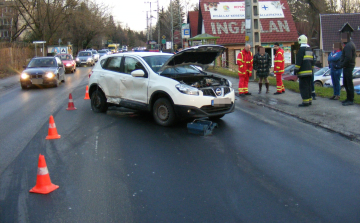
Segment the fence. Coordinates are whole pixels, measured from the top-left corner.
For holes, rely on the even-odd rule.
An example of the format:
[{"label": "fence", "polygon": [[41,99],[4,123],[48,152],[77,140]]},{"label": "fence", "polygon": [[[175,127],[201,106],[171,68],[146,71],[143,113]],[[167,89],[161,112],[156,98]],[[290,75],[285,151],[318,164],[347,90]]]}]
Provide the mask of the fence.
[{"label": "fence", "polygon": [[17,73],[20,73],[23,68],[22,67],[28,63],[30,58],[34,57],[35,54],[34,47],[27,43],[17,42],[10,43],[6,42],[2,42],[4,43],[0,43],[0,76],[5,76]]}]

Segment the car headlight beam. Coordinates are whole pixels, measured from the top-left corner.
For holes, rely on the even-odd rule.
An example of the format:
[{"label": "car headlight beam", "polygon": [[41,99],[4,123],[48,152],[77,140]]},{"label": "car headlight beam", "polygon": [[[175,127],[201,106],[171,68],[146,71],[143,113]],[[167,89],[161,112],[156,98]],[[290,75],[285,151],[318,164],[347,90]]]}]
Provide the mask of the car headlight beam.
[{"label": "car headlight beam", "polygon": [[22,73],[21,75],[21,79],[27,79],[31,76],[25,73]]},{"label": "car headlight beam", "polygon": [[198,96],[199,94],[199,90],[196,88],[183,84],[177,84],[175,87],[182,93],[190,95],[193,95]]},{"label": "car headlight beam", "polygon": [[55,76],[53,73],[49,72],[50,73],[46,73],[45,76],[47,78],[54,78]]},{"label": "car headlight beam", "polygon": [[80,61],[80,59],[78,58],[76,58],[76,61]]}]

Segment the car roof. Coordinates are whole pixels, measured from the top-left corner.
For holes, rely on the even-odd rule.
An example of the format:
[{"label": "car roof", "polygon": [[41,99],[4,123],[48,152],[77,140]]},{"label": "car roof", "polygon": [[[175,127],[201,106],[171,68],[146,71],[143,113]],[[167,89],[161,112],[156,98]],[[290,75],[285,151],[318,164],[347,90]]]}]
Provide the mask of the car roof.
[{"label": "car roof", "polygon": [[170,53],[151,52],[125,52],[127,53],[122,53],[118,55],[136,55],[142,57],[148,56],[167,55],[174,55]]}]

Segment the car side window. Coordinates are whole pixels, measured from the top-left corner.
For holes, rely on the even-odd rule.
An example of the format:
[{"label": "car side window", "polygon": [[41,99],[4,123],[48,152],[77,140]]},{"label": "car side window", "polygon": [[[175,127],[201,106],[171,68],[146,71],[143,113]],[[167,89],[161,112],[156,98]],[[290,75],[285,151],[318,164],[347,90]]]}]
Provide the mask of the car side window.
[{"label": "car side window", "polygon": [[[103,69],[108,70],[114,71],[116,72],[120,72],[121,61],[122,57],[111,57],[106,60],[106,62],[103,66]],[[105,60],[103,60],[104,62],[105,62]]]},{"label": "car side window", "polygon": [[124,68],[124,73],[129,74],[131,74],[132,71],[141,69],[142,70],[146,73],[147,73],[146,70],[142,64],[136,59],[129,57],[125,57]]}]

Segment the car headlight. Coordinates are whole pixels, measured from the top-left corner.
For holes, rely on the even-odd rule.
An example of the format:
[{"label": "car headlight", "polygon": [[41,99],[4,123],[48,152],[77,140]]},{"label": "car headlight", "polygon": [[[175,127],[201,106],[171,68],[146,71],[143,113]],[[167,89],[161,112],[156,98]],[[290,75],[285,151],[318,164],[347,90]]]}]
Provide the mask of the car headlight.
[{"label": "car headlight", "polygon": [[199,95],[199,90],[196,88],[183,84],[177,84],[175,87],[182,93],[190,95]]},{"label": "car headlight", "polygon": [[76,58],[76,61],[80,61],[80,59],[78,58]]},{"label": "car headlight", "polygon": [[27,79],[31,76],[25,73],[22,73],[21,75],[21,79]]},{"label": "car headlight", "polygon": [[73,65],[69,63],[65,65],[68,67]]},{"label": "car headlight", "polygon": [[54,78],[55,76],[53,73],[49,72],[50,73],[46,73],[45,76],[45,77],[50,78]]},{"label": "car headlight", "polygon": [[90,58],[88,58],[87,61],[89,62],[93,59]]}]

